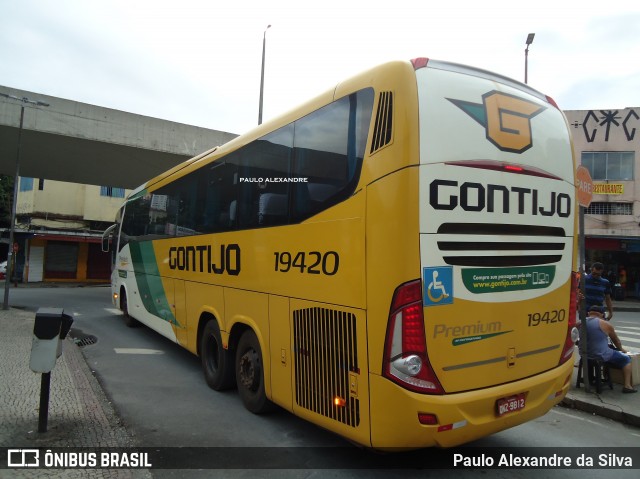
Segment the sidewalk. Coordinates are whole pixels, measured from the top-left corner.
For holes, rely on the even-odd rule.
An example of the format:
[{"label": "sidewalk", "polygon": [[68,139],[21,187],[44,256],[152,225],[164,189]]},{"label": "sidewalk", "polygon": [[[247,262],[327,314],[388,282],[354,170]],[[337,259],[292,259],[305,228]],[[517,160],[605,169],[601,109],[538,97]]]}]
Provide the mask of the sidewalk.
[{"label": "sidewalk", "polygon": [[[579,388],[575,388],[577,376],[579,357],[577,350],[574,356],[575,363],[570,390],[561,404],[566,407],[573,408],[635,426],[640,428],[640,392],[635,394],[625,394],[621,393],[622,385],[614,383],[611,391],[608,386],[604,385],[600,394],[596,393],[594,385],[589,393],[585,392],[584,385]],[[619,311],[640,313],[640,301],[632,298],[621,301],[613,301],[614,313]]]},{"label": "sidewalk", "polygon": [[[131,447],[136,445],[134,440],[125,429],[88,366],[79,348],[69,339],[64,341],[63,352],[51,374],[49,412],[47,433],[38,433],[39,404],[41,375],[31,371],[29,367],[35,313],[13,309],[0,311],[0,447],[22,448],[51,447]],[[103,469],[84,470],[80,469],[55,470],[0,469],[0,478],[7,477],[124,478],[150,478],[151,474],[147,470]]]}]

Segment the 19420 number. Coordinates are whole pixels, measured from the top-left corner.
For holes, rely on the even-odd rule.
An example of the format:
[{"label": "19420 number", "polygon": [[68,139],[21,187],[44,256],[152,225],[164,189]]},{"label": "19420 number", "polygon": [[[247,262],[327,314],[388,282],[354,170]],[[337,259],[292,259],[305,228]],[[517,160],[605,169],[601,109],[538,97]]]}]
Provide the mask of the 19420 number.
[{"label": "19420 number", "polygon": [[559,310],[547,311],[543,313],[536,313],[528,314],[528,326],[533,327],[538,326],[544,324],[548,324],[562,322],[565,320],[566,315],[566,311],[563,309]]},{"label": "19420 number", "polygon": [[297,268],[300,273],[334,275],[338,272],[340,262],[338,253],[334,251],[330,251],[323,253],[316,251],[291,253],[293,252],[274,252],[275,260],[275,271],[280,272],[288,272]]}]

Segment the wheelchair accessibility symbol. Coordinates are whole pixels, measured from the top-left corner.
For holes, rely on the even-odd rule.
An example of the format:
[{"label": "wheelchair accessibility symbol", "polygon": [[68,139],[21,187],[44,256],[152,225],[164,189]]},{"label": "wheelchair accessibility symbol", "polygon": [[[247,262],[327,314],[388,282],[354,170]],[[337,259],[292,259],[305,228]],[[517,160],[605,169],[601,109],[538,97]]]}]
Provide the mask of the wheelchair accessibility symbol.
[{"label": "wheelchair accessibility symbol", "polygon": [[444,266],[440,267],[427,267],[423,268],[424,306],[444,305],[453,303],[453,267],[449,266]]}]

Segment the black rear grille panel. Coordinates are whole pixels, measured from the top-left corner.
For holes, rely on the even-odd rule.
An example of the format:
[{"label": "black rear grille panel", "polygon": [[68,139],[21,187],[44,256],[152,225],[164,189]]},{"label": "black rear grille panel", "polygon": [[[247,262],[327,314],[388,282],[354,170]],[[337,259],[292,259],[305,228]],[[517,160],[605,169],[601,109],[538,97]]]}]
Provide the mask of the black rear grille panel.
[{"label": "black rear grille panel", "polygon": [[566,246],[562,243],[550,243],[546,242],[542,243],[518,242],[469,242],[447,241],[438,241],[438,246],[441,251],[479,251],[502,250],[508,251],[531,250],[551,250],[563,250]]},{"label": "black rear grille panel", "polygon": [[562,254],[567,249],[567,240],[564,229],[560,227],[533,225],[511,224],[466,223],[444,223],[438,227],[436,244],[446,264],[457,266],[480,267],[497,267],[534,266],[561,262]]},{"label": "black rear grille panel", "polygon": [[[349,373],[359,373],[356,336],[356,318],[354,314],[325,308],[315,307],[293,311],[294,333],[295,380],[296,402],[299,406],[353,427],[359,426],[359,399],[350,395]],[[333,403],[336,397],[344,399],[346,403],[343,407]]]},{"label": "black rear grille panel", "polygon": [[530,266],[547,264],[560,262],[562,255],[528,255],[526,256],[444,256],[443,259],[447,264],[457,266],[484,267],[499,267],[522,266]]},{"label": "black rear grille panel", "polygon": [[479,235],[501,235],[524,236],[542,236],[565,237],[565,230],[560,227],[555,227],[532,225],[510,224],[463,223],[443,223],[438,229],[437,234],[456,234]]}]

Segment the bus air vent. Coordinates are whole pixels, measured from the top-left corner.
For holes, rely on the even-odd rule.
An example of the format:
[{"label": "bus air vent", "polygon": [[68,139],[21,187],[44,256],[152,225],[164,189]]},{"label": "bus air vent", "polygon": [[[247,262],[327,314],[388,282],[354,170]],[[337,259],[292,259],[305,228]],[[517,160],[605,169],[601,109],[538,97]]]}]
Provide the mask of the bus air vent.
[{"label": "bus air vent", "polygon": [[[295,383],[296,402],[299,406],[352,427],[358,426],[360,418],[358,397],[353,397],[350,388],[350,373],[359,373],[357,358],[356,333],[356,315],[342,311],[314,307],[293,311],[294,331]],[[339,404],[334,398],[341,398],[345,400],[343,404]]]},{"label": "bus air vent", "polygon": [[392,137],[393,109],[393,92],[380,92],[374,130],[370,153],[372,154],[387,145],[391,143]]},{"label": "bus air vent", "polygon": [[561,262],[563,251],[571,251],[571,237],[566,237],[564,228],[534,225],[500,224],[444,223],[438,229],[437,245],[446,264],[460,266],[497,267],[531,266]]}]

